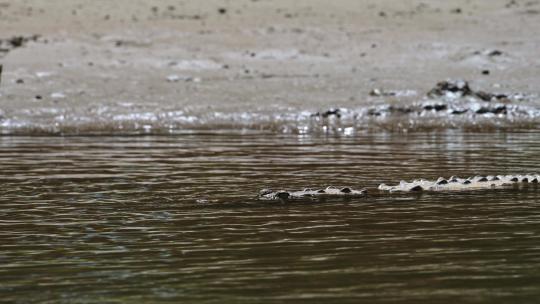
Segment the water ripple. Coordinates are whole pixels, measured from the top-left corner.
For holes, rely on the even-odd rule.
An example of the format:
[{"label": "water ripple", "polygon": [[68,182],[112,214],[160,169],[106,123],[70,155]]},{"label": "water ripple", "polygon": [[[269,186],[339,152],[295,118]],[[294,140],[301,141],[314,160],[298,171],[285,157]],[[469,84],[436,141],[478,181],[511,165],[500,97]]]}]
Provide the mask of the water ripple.
[{"label": "water ripple", "polygon": [[274,135],[196,134],[176,136],[122,137],[0,137],[0,267],[0,293],[6,302],[80,303],[125,302],[283,302],[292,300],[330,303],[447,301],[451,299],[462,302],[497,301],[535,302],[540,294],[537,282],[540,269],[540,190],[536,187],[477,192],[391,195],[371,194],[364,198],[296,202],[287,204],[257,201],[256,195],[261,188],[295,188],[337,186],[374,187],[383,182],[456,175],[528,173],[539,170],[540,134],[531,131],[522,133],[464,133],[460,132],[395,134],[381,133],[345,137]]}]

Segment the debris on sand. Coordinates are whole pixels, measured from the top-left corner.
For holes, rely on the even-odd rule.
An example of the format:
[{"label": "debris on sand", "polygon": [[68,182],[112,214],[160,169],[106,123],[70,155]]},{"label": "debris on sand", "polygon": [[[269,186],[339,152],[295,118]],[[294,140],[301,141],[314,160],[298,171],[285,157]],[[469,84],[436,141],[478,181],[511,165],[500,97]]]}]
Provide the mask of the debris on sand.
[{"label": "debris on sand", "polygon": [[311,115],[313,117],[320,117],[327,118],[333,116],[338,117],[336,118],[341,118],[341,113],[340,109],[336,108],[337,109],[330,109],[326,111],[321,113],[319,112],[317,112]]},{"label": "debris on sand", "polygon": [[488,51],[487,56],[492,57],[502,56],[504,53],[502,51],[498,50],[493,50],[489,52]]},{"label": "debris on sand", "polygon": [[483,91],[476,91],[472,90],[468,82],[463,80],[459,80],[457,81],[443,81],[439,82],[436,86],[427,93],[427,96],[433,98],[442,97],[457,98],[471,96],[487,102],[491,101],[496,100],[508,99],[508,95],[504,94],[498,94],[490,93]]},{"label": "debris on sand", "polygon": [[374,97],[389,96],[396,96],[396,93],[394,92],[389,91],[385,91],[382,89],[375,88],[370,91],[369,95]]},{"label": "debris on sand", "polygon": [[0,53],[6,53],[14,49],[25,46],[28,42],[33,41],[37,41],[40,37],[40,35],[34,35],[30,36],[14,36],[10,38],[4,39],[0,39]]},{"label": "debris on sand", "polygon": [[[361,120],[367,123],[382,122],[387,119],[392,119],[414,121],[419,121],[424,118],[428,120],[456,117],[465,115],[472,121],[477,117],[508,118],[513,119],[518,115],[531,118],[540,116],[540,109],[523,104],[515,104],[514,101],[527,99],[521,94],[510,94],[492,93],[473,89],[467,81],[461,80],[454,81],[448,80],[437,83],[435,87],[428,92],[426,97],[409,103],[387,103],[377,104],[365,107],[361,105],[358,109],[336,108],[331,108],[323,112],[317,112],[309,115],[315,121],[333,124],[341,124],[337,127],[350,123],[354,124]],[[384,91],[380,89],[375,89],[369,94],[382,97],[392,97],[407,96],[398,91]]]},{"label": "debris on sand", "polygon": [[430,97],[437,97],[446,96],[450,94],[457,95],[460,97],[472,95],[473,92],[470,87],[468,81],[459,80],[457,81],[444,81],[438,82],[434,88],[429,91],[427,95]]},{"label": "debris on sand", "polygon": [[369,93],[370,96],[375,97],[408,97],[417,95],[417,92],[413,90],[393,90],[391,91],[378,88],[374,88],[376,89],[372,89]]},{"label": "debris on sand", "polygon": [[403,106],[385,105],[381,105],[383,106],[378,106],[373,108],[369,108],[366,114],[369,116],[384,116],[398,114],[404,115],[405,114],[409,114],[420,111],[421,110],[414,106]]}]

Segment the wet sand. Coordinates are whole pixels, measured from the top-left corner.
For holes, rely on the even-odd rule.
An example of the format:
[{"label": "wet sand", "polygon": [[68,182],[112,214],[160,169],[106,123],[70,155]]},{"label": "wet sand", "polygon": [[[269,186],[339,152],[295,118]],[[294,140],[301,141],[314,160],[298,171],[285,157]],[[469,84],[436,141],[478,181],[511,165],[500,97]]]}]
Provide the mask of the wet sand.
[{"label": "wet sand", "polygon": [[[100,118],[137,114],[136,118],[144,120],[144,113],[182,111],[182,120],[199,119],[206,113],[279,113],[317,112],[336,107],[351,108],[379,102],[405,104],[418,100],[441,79],[467,79],[476,88],[491,92],[518,92],[532,96],[532,105],[538,107],[538,94],[540,59],[537,55],[540,44],[540,1],[364,1],[342,0],[330,2],[324,1],[155,1],[151,3],[135,1],[93,2],[92,1],[57,1],[5,1],[0,4],[0,38],[40,36],[20,46],[0,52],[0,61],[4,66],[3,80],[0,91],[0,113],[6,125],[24,121],[52,125],[62,122],[96,124],[103,123]],[[369,96],[372,89],[395,90],[408,93],[399,96]],[[222,120],[206,117],[209,128],[218,128]]]}]

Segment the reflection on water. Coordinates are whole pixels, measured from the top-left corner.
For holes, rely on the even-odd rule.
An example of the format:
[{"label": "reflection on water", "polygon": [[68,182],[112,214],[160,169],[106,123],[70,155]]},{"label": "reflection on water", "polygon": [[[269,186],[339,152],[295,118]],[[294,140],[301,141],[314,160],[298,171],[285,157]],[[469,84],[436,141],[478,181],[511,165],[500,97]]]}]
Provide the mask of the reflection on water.
[{"label": "reflection on water", "polygon": [[539,132],[478,134],[451,132],[442,134],[399,134],[383,133],[345,137],[308,137],[256,134],[230,134],[134,137],[0,137],[0,295],[7,302],[131,302],[180,301],[246,303],[297,300],[331,303],[370,301],[415,303],[422,300],[498,301],[535,302],[540,296],[540,189],[533,186],[520,189],[442,194],[404,195],[371,195],[365,198],[284,204],[256,201],[256,195],[261,188],[294,188],[334,186],[373,187],[382,182],[393,183],[406,179],[459,175],[525,173],[539,171],[540,136]]}]

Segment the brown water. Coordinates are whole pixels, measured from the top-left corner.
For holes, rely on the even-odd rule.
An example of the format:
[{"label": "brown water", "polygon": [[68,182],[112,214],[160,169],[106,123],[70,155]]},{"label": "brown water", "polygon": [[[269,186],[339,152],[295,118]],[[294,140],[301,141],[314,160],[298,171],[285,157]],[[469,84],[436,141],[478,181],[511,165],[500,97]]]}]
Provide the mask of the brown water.
[{"label": "brown water", "polygon": [[227,303],[298,302],[325,303],[394,302],[407,303],[430,302],[497,302],[536,303],[540,297],[540,189],[533,186],[516,189],[445,194],[385,195],[374,193],[365,198],[273,203],[258,201],[255,196],[261,188],[298,188],[328,186],[376,187],[379,183],[395,183],[402,179],[537,172],[540,152],[540,133],[535,131],[520,133],[466,133],[456,132],[403,134],[382,133],[336,137],[259,134],[190,134],[174,136],[90,137],[0,137],[0,301],[26,303],[144,303],[167,302]]}]

